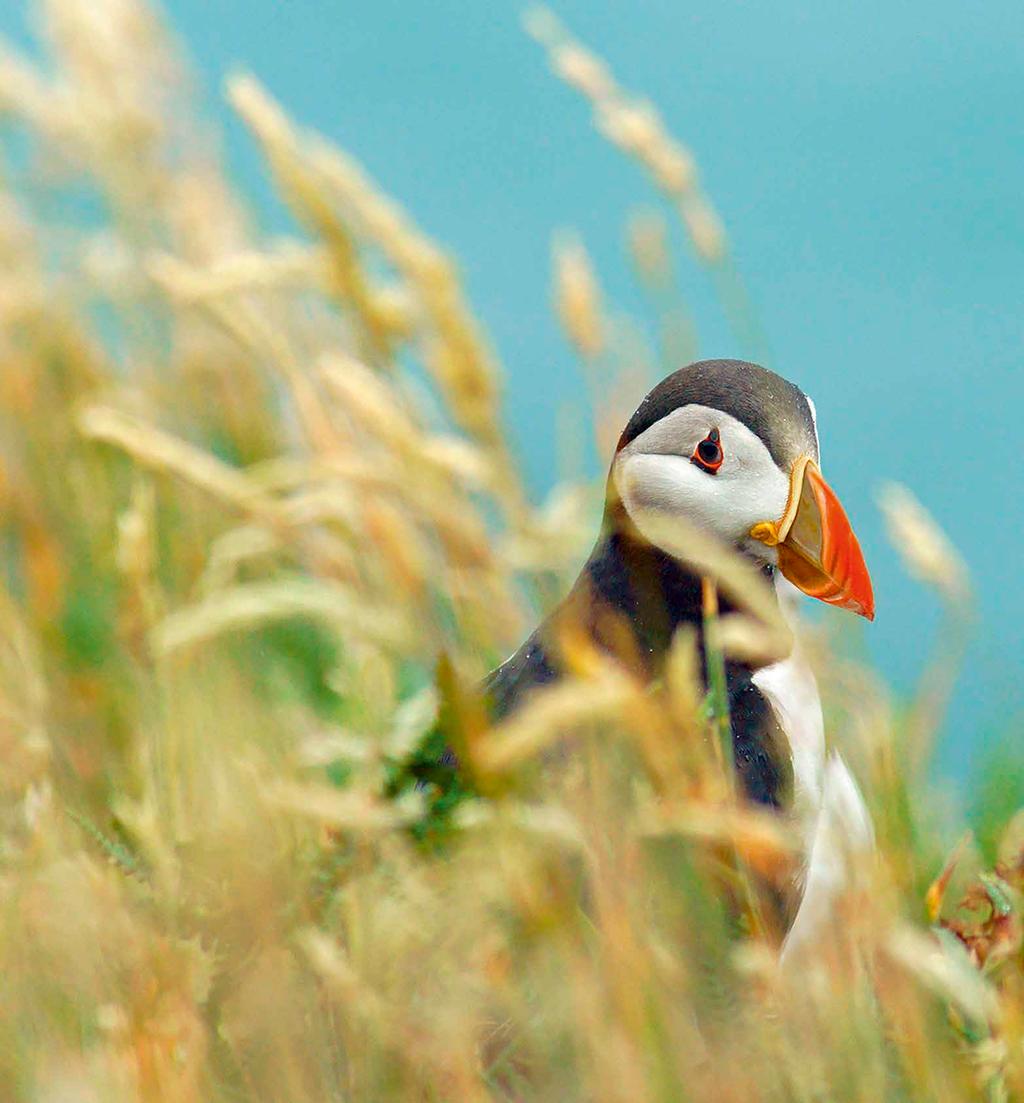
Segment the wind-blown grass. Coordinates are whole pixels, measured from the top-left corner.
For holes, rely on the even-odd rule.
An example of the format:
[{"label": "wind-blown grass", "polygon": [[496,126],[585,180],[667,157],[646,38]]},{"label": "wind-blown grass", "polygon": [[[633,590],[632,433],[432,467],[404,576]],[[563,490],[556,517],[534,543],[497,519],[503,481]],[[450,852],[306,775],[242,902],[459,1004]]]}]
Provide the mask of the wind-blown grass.
[{"label": "wind-blown grass", "polygon": [[[501,371],[447,256],[349,157],[291,121],[253,77],[235,77],[227,90],[297,221],[292,240],[262,239],[221,166],[175,47],[152,10],[135,0],[47,0],[44,64],[0,53],[4,163],[0,209],[0,540],[5,583],[0,594],[0,1096],[14,1100],[965,1100],[1024,1091],[1020,826],[1010,824],[997,870],[985,874],[968,846],[944,870],[924,773],[943,687],[925,678],[920,701],[896,709],[873,674],[832,655],[821,633],[807,632],[838,742],[858,772],[874,814],[879,854],[813,956],[794,974],[778,967],[778,933],[757,919],[757,901],[791,879],[799,847],[791,823],[736,805],[704,702],[694,639],[678,637],[663,682],[647,687],[584,640],[565,640],[574,677],[491,729],[473,687],[574,575],[596,516],[593,487],[560,487],[540,508],[530,505],[501,425]],[[602,129],[645,167],[686,222],[700,260],[726,271],[725,236],[682,148],[549,18],[531,22],[569,81],[592,80]],[[583,245],[567,237],[556,253],[559,314],[594,380],[626,379]],[[961,628],[968,589],[960,562],[904,491],[889,491],[884,504],[918,570]],[[657,215],[632,223],[631,248],[663,329],[653,342],[668,363],[693,340]],[[680,548],[705,560],[712,586],[733,587],[748,613],[717,625],[723,649],[769,654],[781,639],[754,581],[683,531]],[[446,739],[466,768],[458,785],[432,772]],[[723,285],[743,329],[743,300]]]}]

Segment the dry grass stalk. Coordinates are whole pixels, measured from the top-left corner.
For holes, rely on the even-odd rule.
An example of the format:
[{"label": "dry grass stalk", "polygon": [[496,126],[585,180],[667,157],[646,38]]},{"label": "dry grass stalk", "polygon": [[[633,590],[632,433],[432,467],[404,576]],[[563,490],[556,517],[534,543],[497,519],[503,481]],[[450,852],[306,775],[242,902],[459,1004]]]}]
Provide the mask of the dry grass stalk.
[{"label": "dry grass stalk", "polygon": [[554,264],[554,298],[557,312],[566,335],[582,357],[590,359],[600,355],[605,345],[600,291],[590,259],[582,243],[577,238],[565,238],[555,242],[553,258]]},{"label": "dry grass stalk", "polygon": [[271,505],[243,473],[219,461],[208,453],[123,413],[108,407],[94,406],[85,408],[79,416],[79,424],[84,436],[122,448],[145,466],[178,475],[198,487],[246,512],[267,514]]},{"label": "dry grass stalk", "polygon": [[371,606],[343,587],[298,579],[294,580],[243,584],[208,598],[194,607],[181,609],[169,616],[155,631],[153,642],[158,652],[165,653],[192,646],[227,632],[248,628],[270,621],[298,616],[322,619],[379,645],[400,650],[409,647],[410,640],[400,613]]},{"label": "dry grass stalk", "polygon": [[655,184],[676,207],[699,257],[709,264],[721,263],[726,254],[726,240],[719,218],[698,184],[695,162],[691,152],[668,133],[658,112],[649,102],[634,98],[620,88],[603,62],[573,38],[549,9],[537,8],[530,12],[526,21],[527,30],[547,49],[553,71],[588,99],[594,108],[596,126],[611,142],[641,163]]},{"label": "dry grass stalk", "polygon": [[526,760],[533,760],[556,740],[584,725],[620,716],[636,698],[637,687],[614,671],[608,671],[604,678],[584,683],[568,682],[540,693],[511,718],[494,728],[484,745],[475,750],[473,765],[476,770],[485,773],[501,773]]},{"label": "dry grass stalk", "polygon": [[[604,62],[573,38],[556,16],[547,8],[537,7],[528,12],[525,22],[528,32],[546,49],[552,71],[591,102],[597,129],[615,146],[641,164],[654,186],[663,194],[677,214],[699,260],[711,269],[721,301],[738,336],[758,359],[766,360],[764,335],[740,277],[732,261],[725,231],[718,213],[700,185],[695,161],[691,152],[668,132],[657,110],[649,101],[634,97],[619,86]],[[691,344],[690,326],[683,321],[683,346]]]},{"label": "dry grass stalk", "polygon": [[932,586],[953,606],[964,606],[970,600],[970,588],[967,572],[962,559],[945,534],[907,487],[891,482],[885,484],[879,492],[879,503],[885,517],[891,541],[901,554],[908,568],[918,579]]},{"label": "dry grass stalk", "polygon": [[[321,213],[312,220],[321,227],[328,216],[323,205],[337,203],[339,208],[407,281],[423,311],[426,361],[460,424],[474,434],[495,456],[506,496],[521,514],[521,492],[511,471],[497,416],[497,368],[466,305],[451,262],[407,220],[404,214],[372,185],[353,161],[321,140],[298,132],[254,79],[242,76],[233,80],[228,90],[233,103],[262,142],[269,158],[301,211]],[[378,322],[371,316],[368,325],[373,332]]]}]

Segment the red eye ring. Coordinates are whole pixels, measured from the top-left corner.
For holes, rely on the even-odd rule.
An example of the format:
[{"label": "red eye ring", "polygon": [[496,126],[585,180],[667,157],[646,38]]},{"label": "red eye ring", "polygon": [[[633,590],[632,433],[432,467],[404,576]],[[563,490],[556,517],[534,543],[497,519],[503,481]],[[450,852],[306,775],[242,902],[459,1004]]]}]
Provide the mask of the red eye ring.
[{"label": "red eye ring", "polygon": [[717,473],[724,460],[724,454],[720,440],[720,434],[718,428],[713,428],[703,440],[698,443],[691,457],[691,462],[711,475]]}]

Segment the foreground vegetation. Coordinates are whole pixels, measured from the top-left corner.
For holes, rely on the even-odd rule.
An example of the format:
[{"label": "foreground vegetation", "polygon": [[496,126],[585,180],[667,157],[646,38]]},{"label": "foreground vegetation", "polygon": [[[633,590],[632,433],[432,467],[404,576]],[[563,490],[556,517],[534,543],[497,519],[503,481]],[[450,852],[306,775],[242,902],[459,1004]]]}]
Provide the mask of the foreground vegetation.
[{"label": "foreground vegetation", "polygon": [[[808,632],[835,735],[870,795],[879,851],[814,960],[793,974],[779,968],[777,939],[759,919],[758,892],[791,876],[795,854],[788,825],[735,806],[719,762],[692,641],[680,638],[665,684],[646,689],[580,645],[576,679],[498,729],[488,730],[472,688],[576,571],[600,489],[562,485],[540,509],[527,500],[501,426],[499,370],[445,255],[344,154],[298,128],[253,79],[236,78],[228,88],[298,226],[291,240],[263,239],[224,174],[172,43],[151,10],[133,0],[47,0],[45,65],[0,53],[4,161],[0,213],[0,536],[5,577],[0,600],[0,1097],[15,1100],[996,1100],[1024,1092],[1021,827],[1007,824],[998,867],[985,873],[968,840],[948,860],[937,848],[924,772],[951,656],[941,655],[918,700],[895,708],[882,686],[821,631]],[[645,170],[714,278],[742,338],[757,341],[721,228],[684,148],[547,14],[529,21],[558,74],[591,100],[599,128]],[[567,237],[556,250],[556,306],[598,398],[595,421],[603,441],[638,395],[581,244]],[[638,278],[658,319],[649,361],[672,364],[693,351],[660,215],[643,215],[629,230]],[[906,492],[892,487],[883,503],[914,568],[945,603],[955,639],[969,598],[960,562]],[[458,746],[467,774],[413,785],[445,738]],[[722,635],[724,647],[766,647],[765,626],[749,618]],[[568,758],[543,753],[568,735],[575,741]]]}]

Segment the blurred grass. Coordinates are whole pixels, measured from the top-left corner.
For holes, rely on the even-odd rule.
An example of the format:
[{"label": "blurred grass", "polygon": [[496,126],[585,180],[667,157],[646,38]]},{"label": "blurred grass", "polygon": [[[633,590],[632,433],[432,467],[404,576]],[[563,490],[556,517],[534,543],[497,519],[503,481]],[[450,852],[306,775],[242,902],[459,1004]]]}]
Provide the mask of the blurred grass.
[{"label": "blurred grass", "polygon": [[[777,934],[750,924],[750,910],[794,876],[793,826],[734,805],[703,707],[693,639],[679,638],[663,683],[647,688],[581,641],[568,641],[576,677],[492,731],[472,688],[573,578],[595,524],[600,488],[561,485],[540,508],[529,504],[501,425],[500,369],[448,258],[346,155],[295,125],[251,77],[228,86],[297,222],[292,239],[264,240],[224,172],[181,56],[157,14],[136,0],[49,0],[39,5],[44,60],[0,51],[0,554],[4,583],[0,596],[0,1098],[16,1100],[952,1100],[1016,1098],[1024,1085],[1020,830],[1004,790],[984,790],[976,814],[994,871],[967,845],[937,882],[956,832],[931,794],[925,768],[952,656],[940,652],[915,701],[894,706],[878,678],[809,631],[833,732],[869,794],[878,835],[878,857],[813,958],[794,974],[779,970]],[[555,303],[592,389],[596,432],[606,448],[644,387],[637,363],[670,367],[693,355],[694,324],[678,294],[662,214],[646,212],[631,222],[630,245],[656,331],[608,312],[582,242],[567,236],[555,245]],[[591,98],[599,127],[646,170],[718,279],[739,333],[757,334],[728,259],[727,239],[684,148],[548,15],[530,20],[559,74]],[[968,596],[962,567],[912,499],[897,490],[883,502],[911,566],[943,601],[954,638],[962,638]],[[443,742],[455,744],[467,769],[458,789],[430,771]],[[745,644],[776,645],[746,623]],[[571,736],[572,754],[549,753]]]}]

